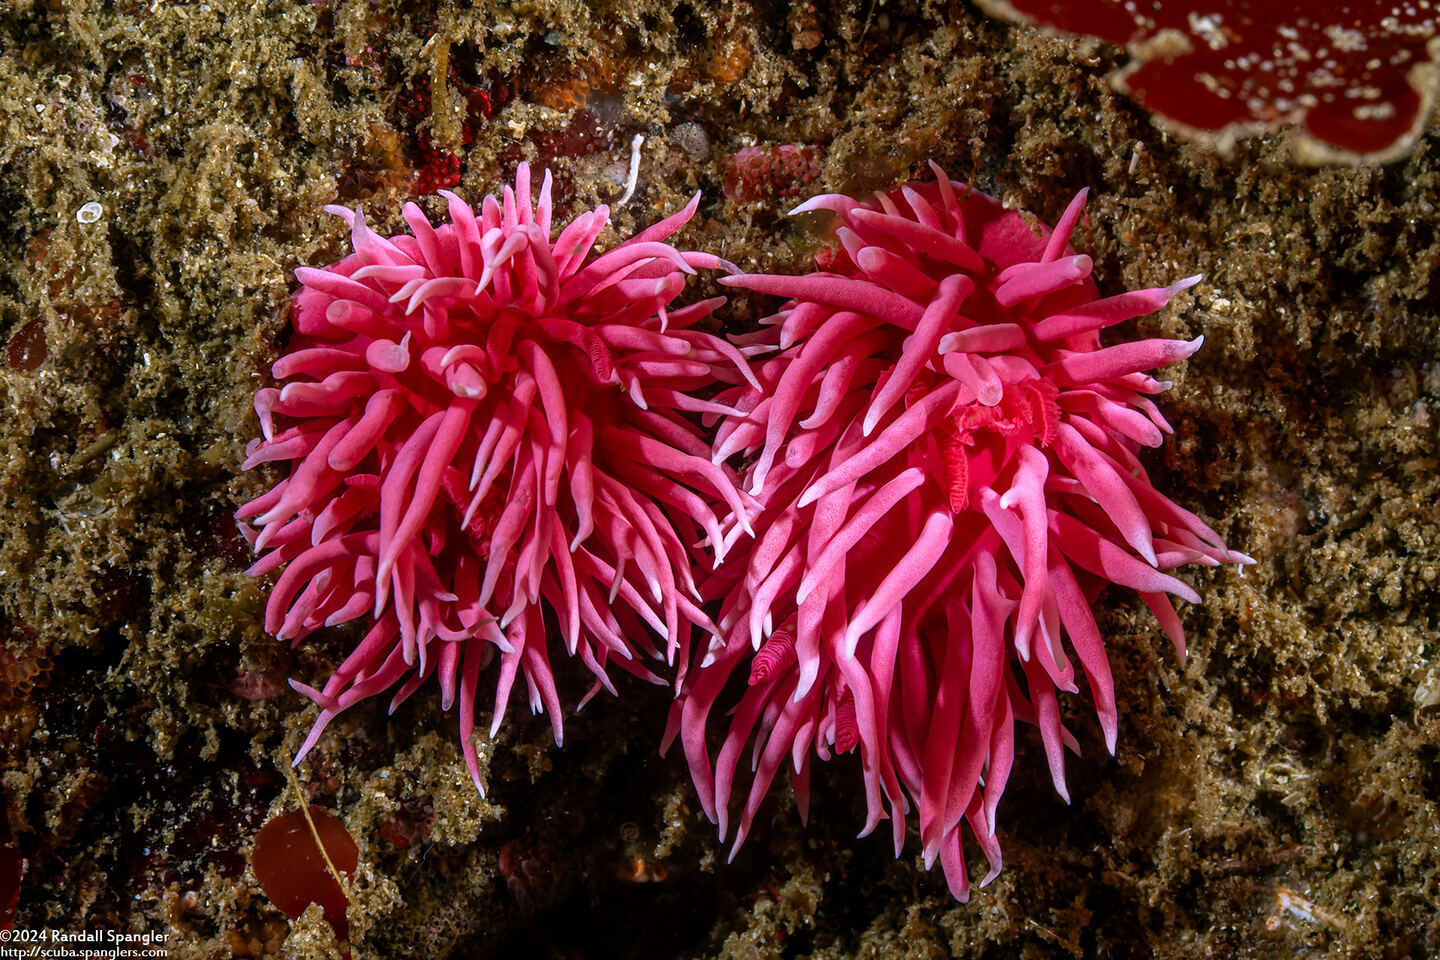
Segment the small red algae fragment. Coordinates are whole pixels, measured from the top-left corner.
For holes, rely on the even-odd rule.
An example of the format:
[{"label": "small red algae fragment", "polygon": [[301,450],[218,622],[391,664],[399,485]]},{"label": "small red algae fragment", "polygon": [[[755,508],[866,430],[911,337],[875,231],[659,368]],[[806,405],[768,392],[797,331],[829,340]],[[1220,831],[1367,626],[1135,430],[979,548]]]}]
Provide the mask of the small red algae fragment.
[{"label": "small red algae fragment", "polygon": [[12,369],[24,373],[32,372],[44,363],[47,356],[47,345],[43,320],[37,318],[25,324],[12,334],[7,344],[7,362]]},{"label": "small red algae fragment", "polygon": [[[1089,258],[1068,247],[1087,195],[1079,193],[1052,232],[932,167],[937,181],[913,182],[863,201],[835,194],[812,198],[793,212],[826,210],[838,216],[837,247],[825,270],[803,276],[733,275],[720,283],[788,299],[759,332],[736,338],[737,347],[769,355],[752,363],[760,385],[739,384],[716,395],[715,461],[739,460],[760,516],[726,519],[727,537],[747,518],[758,536],[742,539],[701,589],[716,604],[721,634],[684,662],[666,739],[681,738],[701,804],[726,838],[733,792],[746,794],[733,839],[741,845],[775,776],[788,767],[800,810],[807,809],[811,761],[858,750],[868,815],[862,836],[889,818],[897,856],[905,842],[907,815],[916,812],[925,865],[940,861],[954,897],[964,900],[970,889],[960,831],[966,825],[991,866],[984,883],[999,873],[998,805],[1017,753],[1017,722],[1037,726],[1056,791],[1068,803],[1063,754],[1079,746],[1062,721],[1061,697],[1088,684],[1107,749],[1114,751],[1118,729],[1116,693],[1093,603],[1112,584],[1139,593],[1182,656],[1185,635],[1169,594],[1197,603],[1200,595],[1168,571],[1180,566],[1254,562],[1226,548],[1217,533],[1154,488],[1138,454],[1172,431],[1152,398],[1170,386],[1145,372],[1191,356],[1202,340],[1122,339],[1103,346],[1101,331],[1160,309],[1200,278],[1100,298]],[[723,714],[722,694],[739,677],[748,681],[734,709]],[[706,731],[715,723],[729,729],[713,760]]]},{"label": "small red algae fragment", "polygon": [[230,692],[244,700],[252,702],[268,700],[289,689],[286,679],[279,670],[270,670],[236,669],[229,686]]},{"label": "small red algae fragment", "polygon": [[287,811],[271,819],[256,834],[251,862],[255,875],[266,895],[275,906],[293,920],[299,918],[312,902],[320,905],[339,942],[348,943],[347,894],[334,872],[351,876],[358,866],[358,847],[339,818],[324,808],[309,806],[309,824],[305,814],[298,810]]},{"label": "small red algae fragment", "polygon": [[797,196],[820,176],[821,147],[796,144],[778,145],[745,147],[734,154],[727,167],[723,188],[726,197],[741,202],[767,201]]},{"label": "small red algae fragment", "polygon": [[[407,132],[414,171],[408,188],[413,195],[425,195],[460,184],[463,173],[462,155],[437,145],[425,122],[432,117],[433,92],[429,75],[413,78],[409,88],[394,101],[394,109],[402,129]],[[448,83],[457,95],[461,113],[459,131],[461,149],[469,146],[496,111],[505,105],[512,96],[506,81],[493,71],[488,77],[468,81],[453,64],[447,67]]]},{"label": "small red algae fragment", "polygon": [[609,139],[603,125],[595,112],[589,109],[580,109],[571,116],[564,127],[557,130],[533,131],[528,134],[528,138],[535,146],[541,161],[546,164],[556,163],[563,158],[576,159],[592,155],[606,149],[609,145]]},{"label": "small red algae fragment", "polygon": [[409,798],[401,802],[400,808],[392,819],[379,827],[380,837],[398,849],[406,849],[429,842],[435,812],[432,797],[426,796],[419,798]]},{"label": "small red algae fragment", "polygon": [[1389,162],[1409,153],[1429,112],[1437,79],[1434,61],[1440,58],[1440,12],[1429,3],[1352,2],[1348,0],[1180,0],[1155,0],[1140,5],[1116,0],[980,0],[980,5],[995,15],[1125,45],[1134,61],[1111,78],[1115,86],[1152,112],[1162,125],[1178,133],[1210,141],[1223,149],[1235,138],[1293,123],[1301,125],[1300,157],[1307,161]]},{"label": "small red algae fragment", "polygon": [[[424,195],[457,185],[462,177],[462,161],[460,155],[437,146],[429,132],[420,126],[432,112],[432,93],[429,76],[414,78],[411,88],[396,100],[395,107],[404,127],[410,131],[415,169],[410,186],[412,194]],[[466,115],[461,125],[461,147],[467,146],[474,140],[476,125],[493,114],[487,91],[461,84],[453,66],[449,72],[450,80],[455,83],[465,97]]]}]

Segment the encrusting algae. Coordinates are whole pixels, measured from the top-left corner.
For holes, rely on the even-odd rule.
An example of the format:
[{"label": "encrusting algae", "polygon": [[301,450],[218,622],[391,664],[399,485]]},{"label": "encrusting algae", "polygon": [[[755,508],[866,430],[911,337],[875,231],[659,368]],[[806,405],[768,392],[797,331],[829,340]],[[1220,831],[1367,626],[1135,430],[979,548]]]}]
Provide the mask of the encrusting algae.
[{"label": "encrusting algae", "polygon": [[[171,956],[339,956],[334,935],[315,910],[290,923],[261,893],[248,861],[256,831],[295,804],[281,771],[315,717],[284,681],[328,676],[360,637],[338,631],[291,651],[263,633],[264,594],[230,516],[267,484],[236,471],[258,426],[249,403],[282,349],[295,267],[337,260],[346,232],[322,207],[361,203],[376,232],[400,232],[406,200],[439,223],[446,202],[410,194],[432,147],[460,160],[455,193],[476,202],[526,162],[554,171],[558,221],[621,196],[633,136],[645,134],[638,188],[597,242],[606,251],[703,192],[704,200],[679,242],[755,273],[804,273],[826,240],[819,224],[783,215],[801,194],[885,190],[919,175],[932,156],[954,179],[1053,224],[1081,185],[1094,189],[1075,236],[1103,290],[1144,289],[1203,273],[1183,304],[1132,322],[1129,337],[1206,340],[1165,399],[1175,437],[1142,462],[1154,483],[1260,562],[1244,571],[1183,574],[1204,601],[1181,611],[1190,653],[1183,667],[1165,651],[1145,605],[1110,595],[1096,608],[1117,691],[1119,747],[1112,761],[1084,696],[1061,711],[1087,759],[1069,766],[1071,807],[1054,797],[1039,738],[1023,732],[1006,795],[1005,872],[963,906],[886,836],[857,840],[853,760],[829,764],[802,831],[780,788],[726,870],[680,759],[654,755],[668,693],[618,677],[624,698],[596,697],[556,751],[546,722],[520,719],[477,747],[481,802],[438,698],[414,697],[390,721],[379,703],[347,711],[296,770],[310,804],[335,812],[360,848],[348,913],[352,956],[501,956],[581,950],[636,956],[951,954],[1404,958],[1436,952],[1440,925],[1427,885],[1440,869],[1440,740],[1433,619],[1440,573],[1440,387],[1434,122],[1389,166],[1293,166],[1285,135],[1238,141],[1230,158],[1166,135],[1105,80],[1125,53],[996,21],[967,4],[648,3],[438,6],[377,3],[40,4],[21,0],[0,18],[0,332],[7,337],[0,582],[6,657],[49,667],[7,694],[0,759],[10,838],[0,832],[0,909],[17,852],[23,860],[14,927],[163,931]],[[728,199],[722,189],[738,152],[789,143],[813,149],[819,176],[799,193]],[[719,334],[750,331],[774,303],[746,295]],[[555,683],[569,695],[588,687],[584,666],[559,664]],[[697,300],[721,292],[703,273],[693,281]],[[429,112],[411,109],[424,77]]]}]

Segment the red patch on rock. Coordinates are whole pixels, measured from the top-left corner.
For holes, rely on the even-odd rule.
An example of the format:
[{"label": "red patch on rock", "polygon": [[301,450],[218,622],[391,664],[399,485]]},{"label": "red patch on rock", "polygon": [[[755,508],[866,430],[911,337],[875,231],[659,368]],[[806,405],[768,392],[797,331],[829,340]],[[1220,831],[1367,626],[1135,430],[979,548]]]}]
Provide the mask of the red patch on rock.
[{"label": "red patch on rock", "polygon": [[780,145],[772,145],[744,147],[732,156],[726,170],[723,191],[728,198],[746,203],[759,201],[766,202],[799,195],[820,176],[823,149],[817,145],[786,144]]},{"label": "red patch on rock", "polygon": [[1316,161],[1387,162],[1408,154],[1428,114],[1440,45],[1440,13],[1428,5],[1334,0],[1153,0],[1134,13],[1120,0],[983,0],[980,5],[996,15],[1125,45],[1134,61],[1112,77],[1114,85],[1152,112],[1164,127],[1224,146],[1234,137],[1269,131],[1289,122],[1301,126],[1301,158]]},{"label": "red patch on rock", "polygon": [[249,702],[268,700],[290,689],[280,669],[265,669],[257,670],[237,668],[233,675],[228,688],[231,693]]},{"label": "red patch on rock", "polygon": [[358,847],[340,819],[328,810],[311,805],[309,812],[314,834],[301,810],[291,810],[272,818],[256,834],[252,858],[254,873],[266,895],[275,906],[293,920],[299,918],[312,902],[320,905],[340,944],[348,943],[347,895],[326,861],[327,856],[334,869],[345,875],[353,874],[358,864]]},{"label": "red patch on rock", "polygon": [[43,320],[37,318],[27,323],[12,334],[7,343],[7,362],[12,369],[24,373],[32,372],[45,362],[47,355],[47,344]]}]

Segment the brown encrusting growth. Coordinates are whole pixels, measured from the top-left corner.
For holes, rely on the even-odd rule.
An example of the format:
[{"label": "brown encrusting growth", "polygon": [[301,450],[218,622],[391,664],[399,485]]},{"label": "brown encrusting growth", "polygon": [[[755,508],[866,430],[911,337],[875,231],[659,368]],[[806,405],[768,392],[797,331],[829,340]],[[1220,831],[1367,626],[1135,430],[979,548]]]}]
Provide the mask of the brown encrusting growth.
[{"label": "brown encrusting growth", "polygon": [[[1191,657],[1179,666],[1141,603],[1106,595],[1097,613],[1114,669],[1122,748],[1112,761],[1083,698],[1064,714],[1086,754],[1072,769],[1070,808],[1053,796],[1035,731],[1024,730],[1000,826],[1007,870],[965,906],[882,836],[853,840],[855,771],[835,763],[802,831],[782,787],[733,868],[722,872],[681,760],[655,758],[667,692],[636,683],[588,705],[557,752],[544,721],[520,719],[478,751],[489,800],[479,801],[437,698],[415,697],[395,724],[376,703],[347,712],[296,772],[313,805],[336,813],[360,848],[348,912],[352,956],[1071,956],[1424,958],[1440,956],[1440,645],[1440,245],[1436,123],[1392,166],[1297,168],[1282,140],[1243,140],[1229,159],[1167,137],[1103,79],[1125,54],[1000,23],[957,0],[777,4],[723,0],[442,4],[368,0],[109,4],[12,1],[0,13],[0,326],[5,342],[0,480],[0,797],[24,865],[15,926],[165,932],[172,957],[339,956],[318,908],[291,922],[262,895],[249,862],[255,831],[295,803],[281,770],[315,715],[284,679],[323,680],[358,638],[320,633],[294,652],[262,634],[263,585],[250,582],[231,514],[266,483],[236,470],[256,426],[249,402],[281,348],[295,267],[334,261],[344,236],[322,205],[363,203],[370,222],[393,233],[413,187],[458,176],[457,193],[474,202],[529,163],[552,166],[575,212],[621,196],[633,135],[645,134],[638,189],[600,241],[607,248],[704,190],[701,211],[677,241],[757,271],[806,271],[824,233],[811,217],[788,218],[789,188],[727,198],[722,187],[742,148],[806,144],[819,172],[801,191],[861,193],[910,179],[931,156],[956,178],[1053,223],[1080,185],[1093,187],[1091,217],[1076,233],[1105,289],[1150,287],[1199,272],[1204,282],[1125,336],[1207,339],[1166,399],[1176,441],[1146,465],[1153,479],[1260,563],[1246,569],[1186,573],[1206,601],[1184,611]],[[741,297],[727,317],[741,327],[767,306]],[[556,676],[573,693],[588,685],[578,664]]]}]

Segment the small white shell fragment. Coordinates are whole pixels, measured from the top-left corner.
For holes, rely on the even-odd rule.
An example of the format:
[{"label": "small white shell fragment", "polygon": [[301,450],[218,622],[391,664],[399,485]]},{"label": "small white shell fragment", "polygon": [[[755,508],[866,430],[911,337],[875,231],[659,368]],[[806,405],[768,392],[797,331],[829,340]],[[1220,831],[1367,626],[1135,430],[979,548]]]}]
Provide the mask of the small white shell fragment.
[{"label": "small white shell fragment", "polygon": [[99,220],[103,213],[104,207],[99,203],[91,200],[79,208],[76,213],[76,220],[83,224],[88,224],[93,223]]}]

